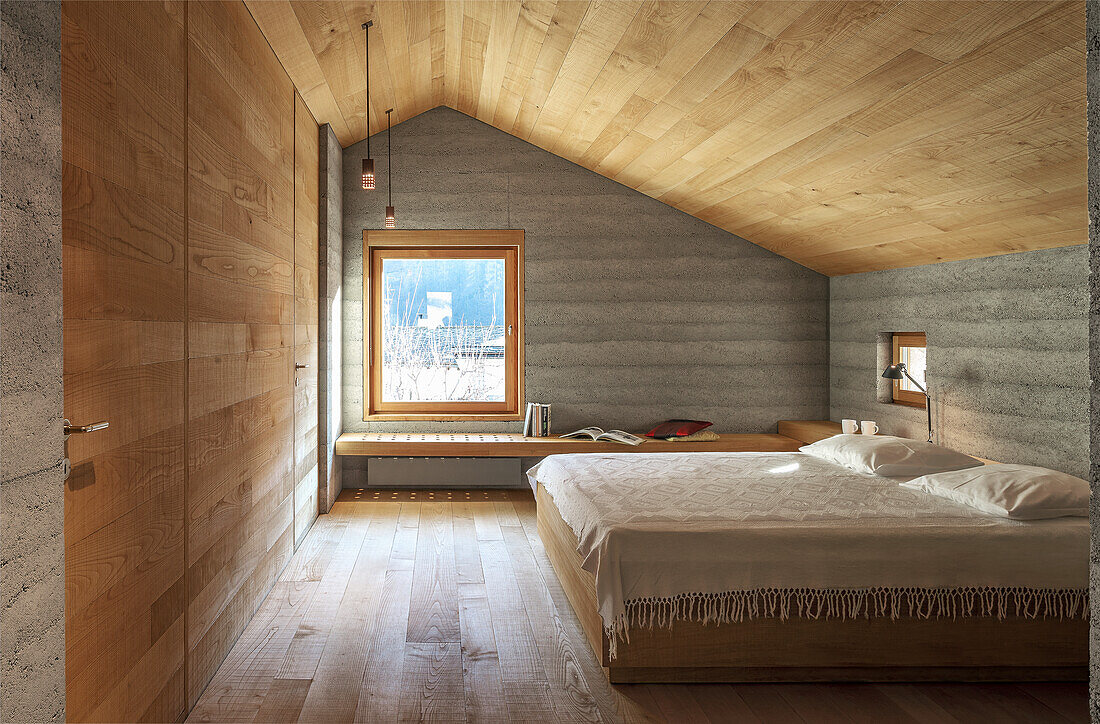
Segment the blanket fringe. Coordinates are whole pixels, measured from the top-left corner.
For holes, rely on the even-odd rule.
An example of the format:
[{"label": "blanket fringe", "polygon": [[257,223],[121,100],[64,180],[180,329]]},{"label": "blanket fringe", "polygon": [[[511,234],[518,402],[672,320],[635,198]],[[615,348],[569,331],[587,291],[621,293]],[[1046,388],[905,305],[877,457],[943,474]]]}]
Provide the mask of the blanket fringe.
[{"label": "blanket fringe", "polygon": [[617,641],[629,642],[629,629],[669,628],[678,620],[720,625],[761,618],[788,619],[792,617],[849,619],[874,617],[941,618],[975,617],[1070,618],[1088,616],[1088,591],[1073,589],[987,588],[885,588],[834,590],[806,589],[762,589],[716,593],[688,593],[666,598],[633,599],[626,602],[625,611],[604,627],[608,637],[611,658],[616,656]]}]

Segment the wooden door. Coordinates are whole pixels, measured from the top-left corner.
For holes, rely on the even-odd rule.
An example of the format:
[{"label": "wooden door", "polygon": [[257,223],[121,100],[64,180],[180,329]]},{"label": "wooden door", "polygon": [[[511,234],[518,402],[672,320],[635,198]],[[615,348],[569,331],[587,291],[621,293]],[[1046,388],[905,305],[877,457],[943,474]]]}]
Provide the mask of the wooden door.
[{"label": "wooden door", "polygon": [[68,721],[176,721],[184,712],[184,424],[185,374],[184,167],[184,9],[180,4],[64,2],[62,15],[63,113],[63,243],[64,415],[76,425],[108,421],[108,429],[70,436],[66,449],[73,469],[65,484],[66,670],[66,712]]},{"label": "wooden door", "polygon": [[238,2],[188,3],[188,275],[189,362],[188,377],[188,700],[196,700],[272,586],[293,551],[293,518],[294,150],[293,87],[244,5]]},{"label": "wooden door", "polygon": [[295,92],[295,142],[294,165],[295,187],[294,224],[294,266],[295,402],[294,446],[295,452],[294,523],[295,546],[299,543],[318,514],[318,455],[319,449],[318,426],[318,326],[319,322],[318,241],[319,129],[302,99]]}]

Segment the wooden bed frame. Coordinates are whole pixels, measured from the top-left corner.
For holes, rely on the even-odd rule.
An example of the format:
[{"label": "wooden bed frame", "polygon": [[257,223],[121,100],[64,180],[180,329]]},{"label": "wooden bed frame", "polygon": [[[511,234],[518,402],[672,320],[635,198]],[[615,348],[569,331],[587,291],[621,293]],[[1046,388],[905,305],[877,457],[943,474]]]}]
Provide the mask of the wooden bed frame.
[{"label": "wooden bed frame", "polygon": [[612,661],[597,604],[594,575],[582,569],[577,539],[560,515],[550,495],[539,484],[536,495],[538,531],[551,562],[588,639],[612,683],[791,681],[964,681],[1087,680],[1088,621],[1084,619],[1047,619],[968,617],[955,619],[875,618],[853,620],[792,618],[787,620],[765,618],[718,626],[679,621],[670,629],[631,629],[629,643],[619,641],[616,658]]}]

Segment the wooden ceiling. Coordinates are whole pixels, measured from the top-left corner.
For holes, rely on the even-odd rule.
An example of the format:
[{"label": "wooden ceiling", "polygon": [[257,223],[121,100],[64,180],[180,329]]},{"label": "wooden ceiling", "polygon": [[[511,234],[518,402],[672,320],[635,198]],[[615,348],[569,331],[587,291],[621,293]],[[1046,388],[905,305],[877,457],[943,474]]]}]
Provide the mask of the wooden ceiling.
[{"label": "wooden ceiling", "polygon": [[371,128],[380,128],[389,107],[396,123],[444,104],[826,274],[835,275],[1087,242],[1084,2],[738,2],[393,0],[389,1],[245,0],[317,120],[330,124],[345,147],[365,137],[363,21],[371,18]]}]

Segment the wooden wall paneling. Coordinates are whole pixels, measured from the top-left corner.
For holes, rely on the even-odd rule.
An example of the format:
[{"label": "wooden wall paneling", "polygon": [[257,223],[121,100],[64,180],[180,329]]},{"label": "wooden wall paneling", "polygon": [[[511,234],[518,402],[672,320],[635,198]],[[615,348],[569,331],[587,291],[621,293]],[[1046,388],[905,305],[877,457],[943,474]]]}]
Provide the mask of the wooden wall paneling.
[{"label": "wooden wall paneling", "polygon": [[294,89],[244,5],[232,2],[207,2],[188,5],[188,323],[189,335],[187,463],[187,518],[188,522],[187,599],[188,705],[194,703],[289,559],[293,545],[295,247],[294,236]]},{"label": "wooden wall paneling", "polygon": [[108,420],[107,430],[70,437],[67,453],[74,468],[65,485],[66,665],[66,713],[69,721],[173,721],[184,715],[184,504],[183,500],[184,346],[184,13],[180,4],[65,3],[62,10],[64,350],[65,416],[77,424]]},{"label": "wooden wall paneling", "polygon": [[345,147],[365,137],[362,20],[373,18],[371,127],[381,131],[384,110],[393,106],[395,123],[445,104],[828,275],[1084,243],[1087,221],[1084,180],[1084,2],[842,2],[573,2],[397,1],[367,5],[351,0],[245,0],[317,119],[332,124]]},{"label": "wooden wall paneling", "polygon": [[301,540],[318,514],[318,456],[319,452],[318,355],[319,297],[318,271],[319,227],[319,128],[300,96],[295,92],[294,189],[294,360],[296,365],[308,365],[295,371],[294,438],[295,481],[293,506],[295,546]]}]

